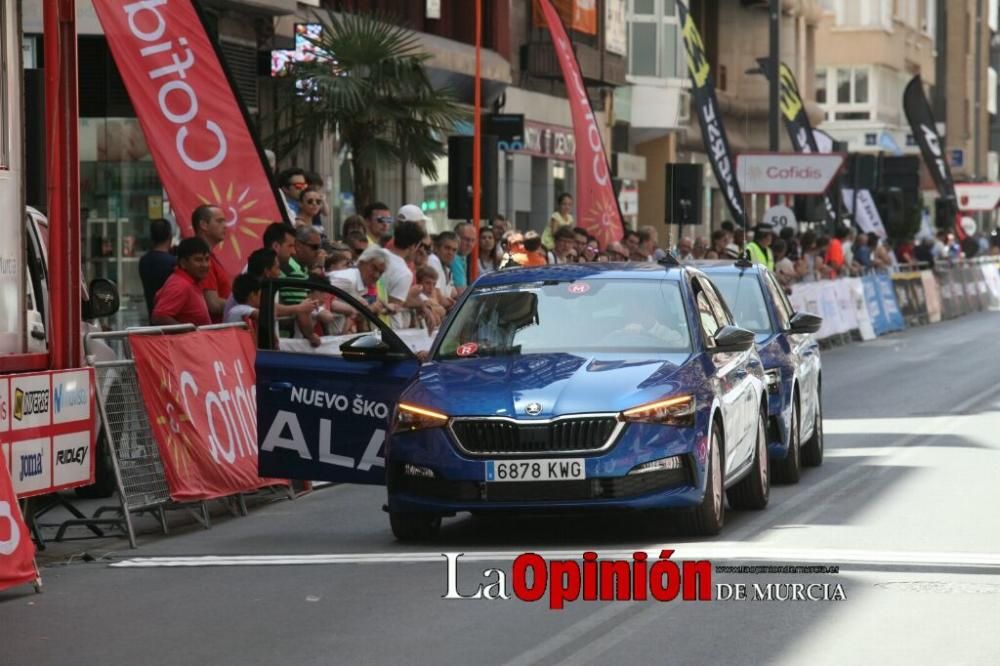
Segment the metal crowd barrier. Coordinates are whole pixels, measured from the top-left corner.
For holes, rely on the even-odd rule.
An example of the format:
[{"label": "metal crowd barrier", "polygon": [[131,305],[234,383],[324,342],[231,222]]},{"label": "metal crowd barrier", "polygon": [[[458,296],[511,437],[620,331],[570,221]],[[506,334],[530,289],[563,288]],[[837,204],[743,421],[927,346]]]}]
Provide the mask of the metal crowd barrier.
[{"label": "metal crowd barrier", "polygon": [[[126,531],[131,548],[137,548],[132,517],[133,513],[154,513],[164,534],[168,533],[165,510],[184,510],[206,528],[212,527],[207,502],[176,503],[171,500],[160,452],[151,430],[146,406],[143,401],[129,339],[130,335],[164,335],[230,328],[246,328],[246,324],[219,324],[197,328],[192,325],[130,328],[124,331],[99,332],[87,334],[85,340],[88,364],[95,368],[98,407],[101,418],[101,425],[114,471],[120,505],[100,507],[93,518],[71,522],[77,524],[114,524]],[[247,516],[246,502],[242,493],[222,500],[233,515]],[[99,360],[93,350],[97,343],[103,343],[115,350],[116,360]],[[116,518],[102,518],[103,513],[116,513]],[[289,498],[295,495],[289,490]]]}]

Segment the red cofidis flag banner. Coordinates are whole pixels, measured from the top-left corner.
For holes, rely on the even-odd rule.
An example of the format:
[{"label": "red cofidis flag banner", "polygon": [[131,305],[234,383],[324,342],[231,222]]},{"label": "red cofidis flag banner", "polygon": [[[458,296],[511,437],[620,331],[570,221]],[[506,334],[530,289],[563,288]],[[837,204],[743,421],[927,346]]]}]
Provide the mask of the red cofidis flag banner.
[{"label": "red cofidis flag banner", "polygon": [[191,235],[191,213],[202,203],[220,207],[227,217],[227,239],[216,250],[225,269],[233,275],[241,271],[250,253],[261,245],[260,237],[270,222],[287,220],[246,114],[229,80],[192,0],[93,0],[93,5],[104,30],[108,44],[131,99],[176,220],[186,235]]},{"label": "red cofidis flag banner", "polygon": [[577,224],[597,238],[602,250],[609,242],[620,241],[624,234],[623,221],[613,187],[611,173],[598,121],[592,109],[573,48],[561,19],[549,0],[538,0],[548,26],[564,78],[571,109],[576,147],[575,167],[576,181]]}]

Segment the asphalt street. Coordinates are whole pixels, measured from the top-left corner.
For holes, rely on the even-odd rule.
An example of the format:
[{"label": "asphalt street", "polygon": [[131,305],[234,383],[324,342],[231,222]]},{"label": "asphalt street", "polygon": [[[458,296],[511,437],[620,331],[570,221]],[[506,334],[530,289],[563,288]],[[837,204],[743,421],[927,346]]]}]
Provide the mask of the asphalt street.
[{"label": "asphalt street", "polygon": [[[1000,663],[1000,335],[1000,313],[985,313],[823,352],[826,459],[822,468],[806,470],[798,486],[776,486],[764,512],[729,512],[722,536],[697,541],[676,536],[663,516],[631,515],[512,518],[460,517],[446,521],[438,544],[406,547],[395,543],[382,510],[383,488],[332,486],[293,501],[275,501],[255,509],[249,517],[221,521],[210,530],[188,529],[167,538],[144,535],[137,551],[118,539],[94,561],[46,559],[43,595],[24,588],[0,592],[0,664],[502,664],[613,663],[702,664]],[[578,560],[587,549],[606,557],[630,557],[634,550],[649,551],[652,561],[663,547],[676,550],[673,560],[709,559],[717,566],[776,564],[840,566],[837,574],[715,572],[712,584],[821,583],[842,588],[845,599],[828,601],[722,600],[708,601],[576,602],[552,611],[544,601],[442,599],[447,589],[445,552],[466,554],[458,563],[458,591],[471,595],[489,567],[510,573],[513,559],[525,550]]]}]

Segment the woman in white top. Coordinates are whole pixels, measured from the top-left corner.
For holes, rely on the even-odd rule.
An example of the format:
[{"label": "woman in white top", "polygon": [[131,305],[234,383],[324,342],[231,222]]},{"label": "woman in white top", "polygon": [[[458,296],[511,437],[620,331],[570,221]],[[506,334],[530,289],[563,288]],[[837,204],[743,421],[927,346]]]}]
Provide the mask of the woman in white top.
[{"label": "woman in white top", "polygon": [[493,272],[497,270],[498,258],[495,252],[496,246],[496,238],[492,227],[481,227],[479,235],[479,260],[478,273],[481,275]]}]

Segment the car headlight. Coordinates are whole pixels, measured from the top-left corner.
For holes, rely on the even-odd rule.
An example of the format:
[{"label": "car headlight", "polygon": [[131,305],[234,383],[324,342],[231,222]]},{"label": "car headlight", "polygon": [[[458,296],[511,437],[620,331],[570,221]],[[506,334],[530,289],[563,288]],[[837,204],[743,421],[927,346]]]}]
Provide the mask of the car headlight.
[{"label": "car headlight", "polygon": [[660,400],[642,405],[623,411],[621,417],[626,421],[633,422],[654,423],[682,427],[693,426],[695,421],[695,396],[685,395]]},{"label": "car headlight", "polygon": [[400,403],[397,407],[394,431],[413,431],[444,426],[448,420],[448,416],[436,411],[421,407],[404,403]]},{"label": "car headlight", "polygon": [[765,382],[766,388],[769,393],[777,393],[780,391],[781,381],[780,369],[772,369],[765,372]]}]

